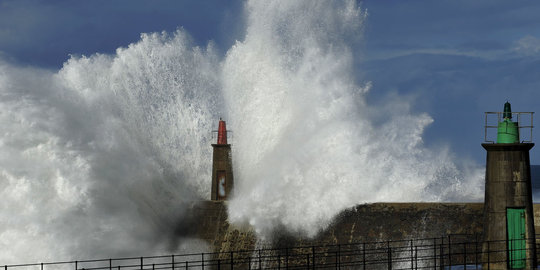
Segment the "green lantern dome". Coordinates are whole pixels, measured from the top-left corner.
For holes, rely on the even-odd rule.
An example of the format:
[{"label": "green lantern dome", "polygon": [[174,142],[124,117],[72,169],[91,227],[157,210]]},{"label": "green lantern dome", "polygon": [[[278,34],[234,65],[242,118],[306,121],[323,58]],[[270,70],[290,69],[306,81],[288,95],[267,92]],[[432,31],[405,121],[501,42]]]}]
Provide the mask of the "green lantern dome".
[{"label": "green lantern dome", "polygon": [[497,143],[519,143],[519,123],[510,121],[512,117],[511,106],[509,102],[504,103],[503,121],[498,123]]},{"label": "green lantern dome", "polygon": [[504,105],[504,106],[503,118],[507,119],[506,118],[510,119],[512,118],[511,107],[510,103],[507,101]]}]

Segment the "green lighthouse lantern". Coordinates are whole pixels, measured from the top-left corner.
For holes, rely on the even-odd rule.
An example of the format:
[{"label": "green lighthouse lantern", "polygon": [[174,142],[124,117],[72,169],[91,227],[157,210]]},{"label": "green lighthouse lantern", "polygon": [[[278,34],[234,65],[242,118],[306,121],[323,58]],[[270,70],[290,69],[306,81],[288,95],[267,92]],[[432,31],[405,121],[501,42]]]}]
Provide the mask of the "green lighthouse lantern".
[{"label": "green lighthouse lantern", "polygon": [[500,122],[498,124],[497,143],[519,143],[519,130],[518,126],[519,126],[517,122],[512,122],[511,119],[512,117],[511,106],[509,102],[506,102],[504,105],[503,120]]}]

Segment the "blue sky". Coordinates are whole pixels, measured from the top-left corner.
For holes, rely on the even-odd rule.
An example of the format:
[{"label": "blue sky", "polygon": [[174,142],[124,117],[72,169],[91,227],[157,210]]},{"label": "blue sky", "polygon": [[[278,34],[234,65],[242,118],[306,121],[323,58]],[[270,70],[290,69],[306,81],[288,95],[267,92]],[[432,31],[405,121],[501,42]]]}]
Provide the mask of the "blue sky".
[{"label": "blue sky", "polygon": [[[427,145],[448,144],[455,154],[484,163],[485,153],[480,144],[483,139],[483,112],[501,110],[504,102],[509,99],[515,111],[538,111],[540,100],[540,10],[540,2],[528,1],[515,2],[506,1],[389,1],[367,0],[361,4],[369,13],[362,43],[356,50],[358,57],[356,74],[359,83],[370,81],[374,84],[367,98],[369,103],[382,105],[384,101],[392,97],[410,101],[412,113],[426,112],[436,120],[426,131],[424,138]],[[54,70],[61,68],[70,55],[90,55],[94,53],[113,53],[116,48],[138,41],[142,32],[166,31],[171,32],[180,27],[190,33],[196,43],[204,47],[211,39],[222,54],[238,39],[243,39],[243,1],[143,1],[119,0],[115,1],[21,0],[0,0],[0,58],[15,65],[39,67]],[[540,150],[533,148],[531,158],[532,164],[540,164]],[[538,137],[537,129],[533,136]]]},{"label": "blue sky", "polygon": [[[414,111],[427,112],[436,120],[426,131],[425,139],[427,144],[450,143],[456,154],[472,157],[483,165],[485,153],[479,144],[483,141],[483,111],[502,111],[502,105],[507,99],[512,103],[514,111],[538,111],[540,92],[540,19],[540,4],[533,1],[516,3],[505,1],[365,1],[364,6],[368,9],[369,15],[365,38],[364,72],[365,79],[373,81],[374,89],[372,97],[375,101],[378,95],[397,93],[413,100]],[[535,164],[540,163],[538,150],[531,150],[531,161]]]}]

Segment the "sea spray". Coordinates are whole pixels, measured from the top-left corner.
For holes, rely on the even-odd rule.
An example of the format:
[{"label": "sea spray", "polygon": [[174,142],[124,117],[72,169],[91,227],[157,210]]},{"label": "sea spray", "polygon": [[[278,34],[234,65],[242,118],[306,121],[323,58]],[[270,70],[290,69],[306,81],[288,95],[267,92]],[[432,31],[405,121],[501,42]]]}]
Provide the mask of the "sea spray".
[{"label": "sea spray", "polygon": [[[422,132],[433,120],[428,114],[414,114],[399,101],[388,105],[388,112],[367,105],[365,98],[371,87],[369,83],[362,86],[355,81],[355,38],[361,34],[366,13],[352,1],[298,1],[285,3],[277,1],[251,1],[247,3],[248,18],[245,39],[236,43],[227,53],[222,73],[225,101],[229,112],[230,126],[235,132],[235,143],[233,150],[236,186],[235,196],[229,205],[230,222],[251,224],[261,237],[270,237],[274,229],[284,227],[291,231],[312,237],[327,226],[340,211],[360,203],[382,201],[407,201],[472,200],[481,198],[480,182],[482,170],[475,170],[470,174],[462,174],[446,149],[426,149],[422,143]],[[375,117],[378,113],[387,117]],[[468,180],[472,185],[463,185]],[[373,121],[383,118],[383,122]]]},{"label": "sea spray", "polygon": [[212,47],[200,48],[192,45],[187,35],[180,31],[171,35],[164,33],[144,34],[139,42],[118,50],[115,55],[95,55],[88,57],[71,58],[57,74],[42,70],[16,68],[2,63],[0,81],[0,120],[3,127],[0,147],[1,189],[2,196],[0,229],[1,261],[6,264],[37,261],[142,255],[173,252],[184,246],[182,240],[174,237],[176,226],[181,221],[185,206],[208,195],[210,186],[211,129],[221,105],[218,93],[217,64]]}]

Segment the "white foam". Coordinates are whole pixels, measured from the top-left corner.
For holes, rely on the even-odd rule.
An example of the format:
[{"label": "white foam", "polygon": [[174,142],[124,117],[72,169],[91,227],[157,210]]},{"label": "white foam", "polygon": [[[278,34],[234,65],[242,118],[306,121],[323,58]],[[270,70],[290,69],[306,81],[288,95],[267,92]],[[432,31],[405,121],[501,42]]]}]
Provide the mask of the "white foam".
[{"label": "white foam", "polygon": [[0,145],[1,191],[2,195],[0,233],[0,260],[3,264],[55,260],[141,255],[175,251],[174,230],[182,215],[183,205],[192,200],[208,196],[210,187],[211,131],[221,105],[218,97],[217,64],[212,48],[195,48],[184,33],[178,31],[172,35],[158,34],[142,35],[141,41],[126,48],[120,48],[115,55],[98,55],[70,59],[57,74],[35,69],[21,69],[2,64],[0,86],[0,122],[3,126]]},{"label": "white foam", "polygon": [[[482,170],[474,169],[472,174],[462,174],[446,149],[426,149],[422,143],[422,132],[433,120],[427,114],[411,114],[406,104],[389,100],[388,108],[380,109],[372,107],[364,101],[371,84],[362,86],[355,83],[354,54],[354,37],[360,35],[366,15],[353,1],[328,1],[324,2],[300,1],[289,3],[266,1],[252,1],[246,6],[249,12],[248,25],[245,39],[236,43],[227,54],[223,71],[224,90],[231,126],[235,133],[234,150],[236,193],[229,206],[230,221],[240,223],[249,223],[263,236],[270,236],[273,229],[282,227],[311,236],[327,226],[340,211],[363,202],[390,201],[406,201],[473,200],[481,198]],[[374,121],[381,118],[386,119],[383,123]]]}]

